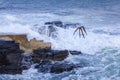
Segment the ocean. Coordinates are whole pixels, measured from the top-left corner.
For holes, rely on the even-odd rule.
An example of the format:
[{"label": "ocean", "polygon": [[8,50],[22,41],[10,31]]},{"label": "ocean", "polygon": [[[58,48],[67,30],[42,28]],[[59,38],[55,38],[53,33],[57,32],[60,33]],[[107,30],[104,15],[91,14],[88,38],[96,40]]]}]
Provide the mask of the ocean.
[{"label": "ocean", "polygon": [[[120,80],[120,26],[120,0],[0,0],[0,33],[13,34],[22,34],[24,33],[28,35],[28,39],[30,39],[35,38],[39,40],[43,40],[46,42],[51,42],[52,44],[52,49],[57,50],[73,50],[80,51],[84,54],[75,56],[69,55],[69,57],[64,60],[79,64],[85,66],[82,68],[78,68],[68,72],[64,72],[59,74],[47,73],[43,73],[37,72],[37,70],[33,68],[33,66],[28,70],[22,71],[24,72],[20,75],[0,75],[0,80]],[[75,28],[71,27],[64,29],[64,28],[53,26],[55,27],[57,31],[53,34],[57,37],[52,37],[48,36],[47,29],[47,28],[43,29],[42,35],[38,29],[43,27],[45,22],[49,22],[53,21],[62,21],[64,25],[65,24],[76,24],[78,23],[82,25],[86,28],[87,34],[84,39],[79,37],[79,33],[73,34],[75,30]]]}]

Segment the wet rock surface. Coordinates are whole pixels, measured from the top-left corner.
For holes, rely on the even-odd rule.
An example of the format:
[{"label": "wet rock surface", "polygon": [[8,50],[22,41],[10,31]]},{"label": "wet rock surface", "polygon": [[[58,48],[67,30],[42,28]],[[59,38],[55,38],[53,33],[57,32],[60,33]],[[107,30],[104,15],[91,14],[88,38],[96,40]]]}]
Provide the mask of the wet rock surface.
[{"label": "wet rock surface", "polygon": [[29,54],[22,54],[22,57],[21,66],[23,70],[29,69],[33,63],[32,58],[33,57]]},{"label": "wet rock surface", "polygon": [[61,73],[66,71],[70,71],[78,67],[81,67],[78,65],[76,65],[72,63],[66,62],[63,61],[63,62],[58,61],[60,62],[55,62],[53,63],[49,61],[41,61],[40,64],[35,67],[36,68],[37,68],[39,72],[48,73],[46,72],[54,73],[58,73],[56,74]]},{"label": "wet rock surface", "polygon": [[75,64],[64,61],[68,56],[70,54],[74,55],[78,55],[82,53],[78,51],[59,50],[43,49],[38,49],[33,51],[33,53],[23,54],[25,52],[21,50],[20,51],[19,44],[14,41],[10,41],[0,40],[0,74],[21,74],[23,70],[29,69],[30,68],[32,64],[36,64],[37,63],[38,65],[34,67],[37,68],[39,72],[43,72],[44,73],[48,72],[53,73],[61,73],[65,71],[70,71],[78,67],[81,67]]},{"label": "wet rock surface", "polygon": [[20,67],[21,62],[22,58],[21,53],[23,53],[23,51],[19,49],[19,44],[14,42],[15,41],[6,41],[0,40],[0,74],[8,74],[6,73],[11,74],[15,74],[19,73],[17,74],[22,73],[22,69]]},{"label": "wet rock surface", "polygon": [[64,60],[69,54],[67,50],[62,50],[64,51],[60,50],[49,50],[45,49],[41,49],[39,50],[35,50],[33,55],[32,56],[33,61],[34,63],[38,63],[42,60],[46,60],[59,61]]},{"label": "wet rock surface", "polygon": [[64,62],[62,63],[54,63],[51,68],[51,71],[49,72],[54,73],[61,73],[66,71],[70,71],[78,67],[81,67],[78,65],[76,65],[72,63]]},{"label": "wet rock surface", "polygon": [[0,66],[0,74],[22,74],[22,68],[20,66],[14,65],[7,65],[9,66],[2,65],[4,66]]},{"label": "wet rock surface", "polygon": [[46,72],[55,73],[61,73],[65,71],[70,71],[78,67],[82,67],[82,66],[75,64],[64,61],[64,59],[66,59],[70,52],[71,55],[78,55],[83,54],[79,51],[75,51],[61,50],[49,50],[43,49],[45,50],[41,49],[43,50],[37,50],[33,52],[35,53],[31,56],[34,58],[32,58],[34,63],[38,63],[39,64],[34,67],[37,68],[39,72],[48,73]]}]

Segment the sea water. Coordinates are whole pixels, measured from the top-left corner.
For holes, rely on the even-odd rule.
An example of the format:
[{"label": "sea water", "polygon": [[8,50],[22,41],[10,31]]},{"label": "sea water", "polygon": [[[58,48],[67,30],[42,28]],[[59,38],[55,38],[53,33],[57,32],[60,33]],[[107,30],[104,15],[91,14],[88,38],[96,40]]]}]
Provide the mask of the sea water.
[{"label": "sea water", "polygon": [[[75,69],[69,72],[64,72],[59,74],[47,73],[41,73],[34,69],[34,65],[28,70],[22,71],[24,72],[20,75],[0,75],[0,80],[120,80],[120,26],[120,22],[119,24],[120,18],[120,1],[118,0],[0,0],[0,33],[13,34],[22,34],[24,33],[28,35],[28,39],[30,39],[35,38],[39,40],[43,40],[46,42],[51,42],[52,44],[52,49],[59,50],[73,50],[80,51],[84,54],[75,56],[69,55],[69,57],[65,60],[76,64],[76,63],[81,65],[84,67]],[[44,23],[50,21],[61,21],[65,24],[70,23],[70,24],[79,23],[84,26],[85,26],[87,33],[84,38],[80,37],[78,31],[74,36],[73,34],[76,28],[72,28],[70,27],[66,29],[54,26],[56,29],[56,33],[53,33],[58,37],[49,37],[46,29],[43,30],[44,34],[40,34],[39,30],[38,29],[44,26]]]}]

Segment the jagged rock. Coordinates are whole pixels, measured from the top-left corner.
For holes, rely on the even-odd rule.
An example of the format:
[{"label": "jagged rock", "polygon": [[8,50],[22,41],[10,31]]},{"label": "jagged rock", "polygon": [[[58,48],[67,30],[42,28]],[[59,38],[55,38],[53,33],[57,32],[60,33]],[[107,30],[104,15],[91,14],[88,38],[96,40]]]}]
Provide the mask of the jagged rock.
[{"label": "jagged rock", "polygon": [[52,63],[49,61],[42,61],[40,64],[35,67],[36,68],[37,68],[39,72],[48,73],[46,72],[55,73],[61,73],[65,71],[70,71],[74,69],[74,68],[81,67],[72,63],[64,62],[56,62]]},{"label": "jagged rock", "polygon": [[64,60],[69,54],[67,50],[62,50],[64,51],[60,50],[54,50],[42,49],[38,49],[40,50],[35,50],[33,55],[32,56],[33,61],[34,63],[38,63],[42,60],[46,60],[59,61]]}]

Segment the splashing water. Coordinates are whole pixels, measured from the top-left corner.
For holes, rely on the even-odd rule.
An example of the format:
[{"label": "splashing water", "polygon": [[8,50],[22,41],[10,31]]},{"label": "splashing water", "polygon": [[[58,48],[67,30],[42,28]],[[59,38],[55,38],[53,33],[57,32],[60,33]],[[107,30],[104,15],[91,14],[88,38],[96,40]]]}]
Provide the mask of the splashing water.
[{"label": "splashing water", "polygon": [[[49,10],[48,11],[46,6],[43,10],[40,6],[36,5],[36,8],[34,7],[31,8],[32,4],[28,3],[27,6],[22,3],[18,4],[19,2],[20,1],[16,0],[18,2],[12,2],[4,3],[4,1],[0,1],[0,11],[0,34],[4,33],[11,34],[11,33],[20,34],[26,33],[28,35],[28,39],[34,38],[34,37],[39,40],[43,40],[47,42],[51,42],[52,44],[52,49],[65,50],[63,49],[71,50],[75,50],[83,52],[83,55],[71,56],[71,55],[65,60],[75,63],[79,64],[84,67],[82,68],[78,68],[73,70],[69,72],[64,72],[59,74],[43,73],[38,73],[36,69],[34,69],[34,65],[33,64],[29,70],[22,71],[24,72],[20,75],[0,75],[0,79],[3,80],[14,80],[12,79],[21,80],[120,80],[120,62],[119,64],[120,58],[120,25],[119,20],[120,22],[119,7],[119,1],[114,0],[113,2],[109,0],[103,1],[104,0],[98,1],[101,3],[97,3],[98,0],[92,0],[92,2],[84,2],[79,5],[81,6],[78,6],[80,2],[76,0],[76,2],[71,0],[63,4],[70,4],[72,5],[67,5],[69,6],[64,9],[60,5],[55,5],[57,2],[52,1],[56,7],[57,8],[49,7],[53,9]],[[62,21],[64,25],[65,24],[70,23],[70,24],[79,23],[85,26],[87,31],[88,35],[85,36],[85,39],[81,37],[82,38],[80,38],[77,32],[74,36],[73,34],[76,28],[71,28],[71,27],[66,29],[54,26],[56,29],[56,33],[52,33],[57,37],[49,37],[47,32],[47,28],[44,28],[44,23],[50,21]],[[69,2],[72,2],[77,5],[72,9],[69,7],[74,6]],[[47,3],[43,5],[43,1],[41,6],[49,5]],[[39,30],[39,29],[42,29],[42,35]],[[25,12],[26,8],[27,9],[29,10]],[[36,10],[31,10],[31,9],[35,9]],[[81,5],[84,4],[85,6]],[[62,3],[63,0],[61,0]],[[23,5],[25,6],[20,6]]]}]

